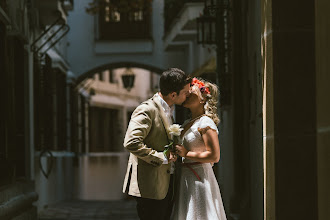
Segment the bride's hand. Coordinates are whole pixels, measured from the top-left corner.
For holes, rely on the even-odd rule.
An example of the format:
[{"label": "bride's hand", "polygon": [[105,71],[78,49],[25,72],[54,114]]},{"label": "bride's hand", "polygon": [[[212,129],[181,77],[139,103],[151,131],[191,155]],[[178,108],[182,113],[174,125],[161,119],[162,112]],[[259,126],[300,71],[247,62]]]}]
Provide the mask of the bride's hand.
[{"label": "bride's hand", "polygon": [[175,145],[175,149],[177,154],[182,157],[185,157],[187,155],[188,151],[189,150],[185,149],[183,145]]}]

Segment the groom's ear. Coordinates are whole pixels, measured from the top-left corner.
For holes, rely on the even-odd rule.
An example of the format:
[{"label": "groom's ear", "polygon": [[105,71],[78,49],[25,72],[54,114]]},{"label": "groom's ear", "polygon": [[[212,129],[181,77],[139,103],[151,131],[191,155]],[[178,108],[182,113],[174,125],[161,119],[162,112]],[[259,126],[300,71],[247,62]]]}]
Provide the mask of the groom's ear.
[{"label": "groom's ear", "polygon": [[173,93],[170,93],[170,96],[172,100],[174,99],[179,95],[175,92],[171,92]]}]

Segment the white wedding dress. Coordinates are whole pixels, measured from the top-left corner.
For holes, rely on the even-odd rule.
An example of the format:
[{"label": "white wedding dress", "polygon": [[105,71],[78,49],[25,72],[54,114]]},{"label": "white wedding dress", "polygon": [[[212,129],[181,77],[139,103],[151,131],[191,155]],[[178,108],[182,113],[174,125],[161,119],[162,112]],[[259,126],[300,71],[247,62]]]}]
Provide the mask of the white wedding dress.
[{"label": "white wedding dress", "polygon": [[[172,220],[226,220],[226,217],[222,200],[219,187],[213,171],[211,163],[202,163],[199,164],[189,166],[194,169],[192,170],[185,166],[181,166],[180,173],[180,179],[172,216]],[[191,127],[187,130],[183,136],[183,144],[187,150],[198,152],[202,152],[206,150],[202,137],[199,131],[201,129],[212,129],[218,132],[218,130],[212,119],[206,116],[202,116],[201,118],[196,120]],[[183,158],[183,163],[194,163],[195,161]],[[200,181],[194,172],[200,177]],[[186,124],[184,123],[182,127]]]}]

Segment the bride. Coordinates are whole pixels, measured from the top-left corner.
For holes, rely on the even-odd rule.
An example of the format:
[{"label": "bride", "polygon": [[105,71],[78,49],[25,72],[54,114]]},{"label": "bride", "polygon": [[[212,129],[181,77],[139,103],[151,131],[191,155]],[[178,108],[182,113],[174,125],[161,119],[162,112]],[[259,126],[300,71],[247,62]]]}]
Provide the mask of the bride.
[{"label": "bride", "polygon": [[220,158],[220,149],[218,137],[218,130],[216,125],[220,122],[216,112],[216,105],[218,98],[218,89],[215,84],[194,78],[192,82],[190,97],[184,102],[183,106],[191,110],[192,119],[186,121],[182,126],[184,129],[181,134],[183,141],[183,145],[176,145],[176,153],[182,157],[181,170],[178,192],[173,213],[173,220],[226,220],[226,217],[220,192],[219,187],[212,168],[213,164],[218,162]]}]

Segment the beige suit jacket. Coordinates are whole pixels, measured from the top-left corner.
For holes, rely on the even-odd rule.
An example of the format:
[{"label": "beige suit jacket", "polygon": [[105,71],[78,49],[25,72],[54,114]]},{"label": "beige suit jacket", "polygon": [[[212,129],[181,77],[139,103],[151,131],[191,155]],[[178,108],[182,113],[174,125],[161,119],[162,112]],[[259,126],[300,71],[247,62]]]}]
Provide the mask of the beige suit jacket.
[{"label": "beige suit jacket", "polygon": [[170,141],[169,129],[169,122],[159,101],[155,96],[144,102],[137,107],[133,113],[124,139],[124,146],[130,153],[126,175],[124,180],[123,191],[133,196],[160,200],[165,198],[168,190],[170,178],[170,164],[162,164],[165,158],[163,153],[165,145],[168,145]]}]

